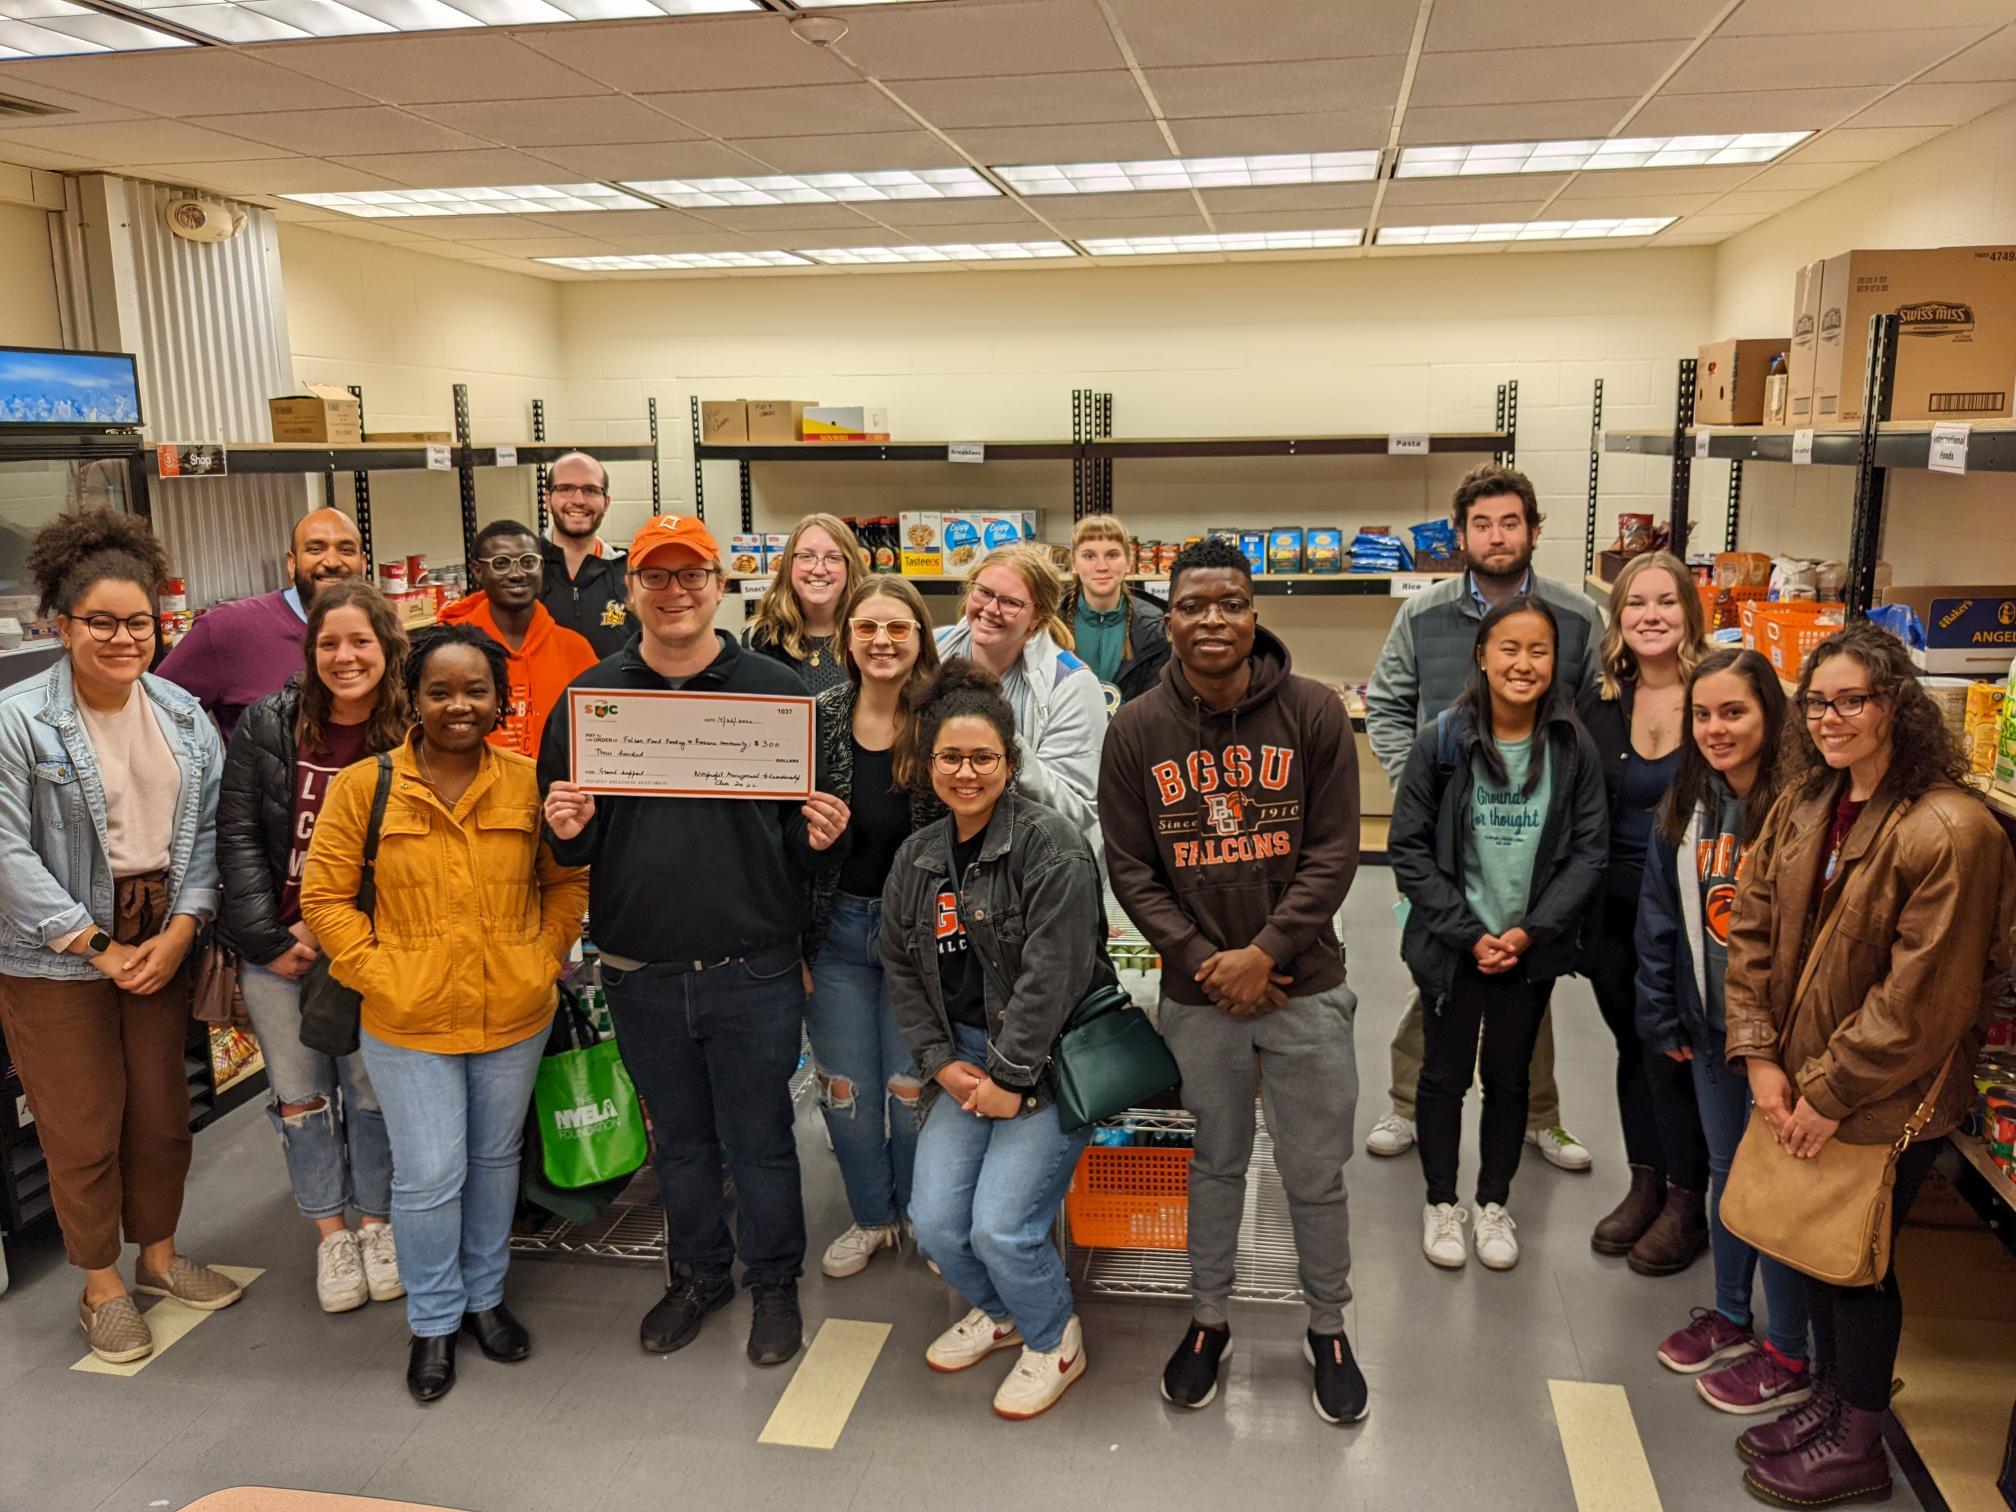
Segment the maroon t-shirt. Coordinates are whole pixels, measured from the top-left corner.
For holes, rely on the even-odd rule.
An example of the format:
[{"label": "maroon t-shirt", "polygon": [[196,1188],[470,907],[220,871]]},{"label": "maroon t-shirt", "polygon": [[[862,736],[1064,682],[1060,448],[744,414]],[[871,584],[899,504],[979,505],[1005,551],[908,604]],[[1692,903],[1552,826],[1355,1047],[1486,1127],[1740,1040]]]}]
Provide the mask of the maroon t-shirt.
[{"label": "maroon t-shirt", "polygon": [[320,753],[298,752],[295,771],[295,804],[288,872],[281,896],[280,921],[287,926],[300,921],[300,887],[302,871],[319,813],[334,778],[344,768],[366,758],[369,725],[324,725],[323,742],[327,749]]}]

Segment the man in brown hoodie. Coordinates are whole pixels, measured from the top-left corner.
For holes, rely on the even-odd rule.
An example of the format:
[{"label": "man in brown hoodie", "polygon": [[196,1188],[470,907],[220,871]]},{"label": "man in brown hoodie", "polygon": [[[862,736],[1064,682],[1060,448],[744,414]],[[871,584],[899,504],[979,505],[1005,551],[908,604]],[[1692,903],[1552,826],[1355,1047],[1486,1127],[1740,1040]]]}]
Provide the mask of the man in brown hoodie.
[{"label": "man in brown hoodie", "polygon": [[1357,1422],[1367,1411],[1367,1388],[1344,1334],[1343,1309],[1350,1297],[1349,1204],[1342,1171],[1351,1149],[1358,1079],[1352,1035],[1355,1006],[1333,920],[1355,876],[1359,850],[1359,787],[1353,731],[1340,699],[1322,684],[1291,674],[1287,647],[1257,623],[1250,564],[1234,546],[1208,539],[1181,552],[1171,571],[1168,633],[1175,652],[1157,687],[1122,707],[1108,731],[1102,761],[1099,810],[1113,892],[1164,962],[1159,1027],[1183,1073],[1182,1098],[1196,1120],[1187,1244],[1193,1273],[1193,1320],[1163,1375],[1162,1394],[1177,1405],[1201,1409],[1216,1395],[1219,1365],[1230,1347],[1228,1310],[1259,1091],[1287,1195],[1310,1317],[1304,1356],[1313,1364],[1315,1410],[1329,1422]]}]

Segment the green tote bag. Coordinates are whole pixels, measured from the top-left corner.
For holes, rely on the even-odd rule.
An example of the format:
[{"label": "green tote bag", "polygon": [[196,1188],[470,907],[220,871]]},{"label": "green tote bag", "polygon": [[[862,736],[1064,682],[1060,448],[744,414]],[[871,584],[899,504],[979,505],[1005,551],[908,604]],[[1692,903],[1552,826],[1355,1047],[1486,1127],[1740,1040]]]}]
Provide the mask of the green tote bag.
[{"label": "green tote bag", "polygon": [[574,994],[562,992],[560,1031],[554,1038],[566,1047],[548,1053],[540,1064],[535,1084],[534,1105],[546,1178],[557,1189],[572,1190],[628,1176],[642,1166],[648,1152],[648,1137],[641,1105],[614,1040],[600,1041]]}]

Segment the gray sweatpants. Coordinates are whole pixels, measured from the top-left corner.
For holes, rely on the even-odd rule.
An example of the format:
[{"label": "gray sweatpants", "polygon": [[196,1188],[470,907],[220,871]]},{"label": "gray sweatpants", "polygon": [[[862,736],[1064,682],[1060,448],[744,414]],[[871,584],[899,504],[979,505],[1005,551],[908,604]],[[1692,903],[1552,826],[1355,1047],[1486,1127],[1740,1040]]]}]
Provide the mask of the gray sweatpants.
[{"label": "gray sweatpants", "polygon": [[1195,1151],[1190,1169],[1188,1247],[1193,1276],[1193,1313],[1199,1324],[1224,1324],[1233,1283],[1247,1178],[1256,1132],[1254,1101],[1258,1090],[1287,1196],[1311,1330],[1321,1335],[1343,1333],[1342,1307],[1351,1298],[1348,1195],[1342,1171],[1350,1156],[1358,1083],[1353,1034],[1356,997],[1346,984],[1324,993],[1290,999],[1284,1007],[1254,1019],[1235,1018],[1214,1008],[1161,1000],[1159,1029],[1181,1068],[1183,1101],[1196,1120]]}]

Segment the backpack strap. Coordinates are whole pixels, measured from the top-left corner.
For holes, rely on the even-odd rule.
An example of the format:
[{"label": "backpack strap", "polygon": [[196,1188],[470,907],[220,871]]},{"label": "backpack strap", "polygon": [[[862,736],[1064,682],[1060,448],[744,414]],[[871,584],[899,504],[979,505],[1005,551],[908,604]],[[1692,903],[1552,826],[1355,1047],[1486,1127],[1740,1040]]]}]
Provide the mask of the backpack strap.
[{"label": "backpack strap", "polygon": [[1438,765],[1445,772],[1453,770],[1459,751],[1459,743],[1451,708],[1445,708],[1436,715]]}]

